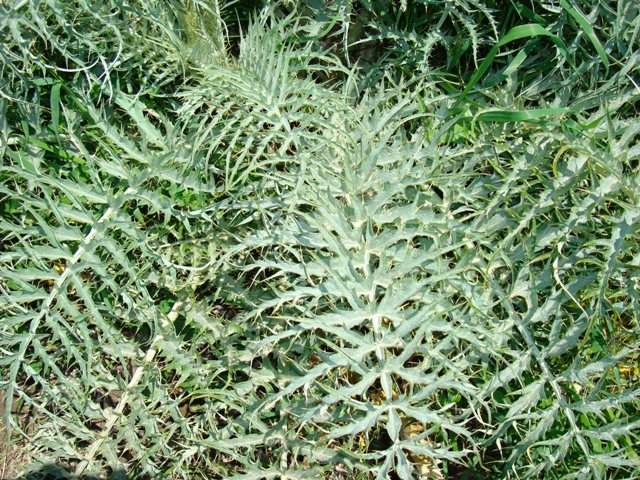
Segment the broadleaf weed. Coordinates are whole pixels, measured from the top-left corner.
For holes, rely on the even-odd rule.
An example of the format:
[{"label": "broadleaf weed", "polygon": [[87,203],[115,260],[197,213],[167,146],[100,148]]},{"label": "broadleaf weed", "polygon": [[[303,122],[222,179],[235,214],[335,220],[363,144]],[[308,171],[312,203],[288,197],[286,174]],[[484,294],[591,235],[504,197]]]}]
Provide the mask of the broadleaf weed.
[{"label": "broadleaf weed", "polygon": [[57,462],[81,474],[123,469],[134,478],[595,478],[638,478],[638,344],[640,191],[638,177],[638,7],[632,2],[363,1],[314,2],[118,1],[26,1],[0,4],[0,127],[0,363],[3,418],[15,438],[26,437],[34,460]]}]

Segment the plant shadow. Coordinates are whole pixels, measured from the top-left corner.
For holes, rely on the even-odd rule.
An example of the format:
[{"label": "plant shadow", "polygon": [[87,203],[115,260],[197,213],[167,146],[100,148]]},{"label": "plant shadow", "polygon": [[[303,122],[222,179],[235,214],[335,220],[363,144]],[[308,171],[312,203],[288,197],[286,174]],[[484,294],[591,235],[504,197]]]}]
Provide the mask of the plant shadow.
[{"label": "plant shadow", "polygon": [[107,477],[99,477],[91,475],[87,475],[77,476],[73,474],[66,469],[60,466],[52,464],[46,464],[48,465],[43,465],[36,469],[32,469],[15,478],[4,478],[0,480],[128,480],[124,470],[120,469],[116,469]]}]

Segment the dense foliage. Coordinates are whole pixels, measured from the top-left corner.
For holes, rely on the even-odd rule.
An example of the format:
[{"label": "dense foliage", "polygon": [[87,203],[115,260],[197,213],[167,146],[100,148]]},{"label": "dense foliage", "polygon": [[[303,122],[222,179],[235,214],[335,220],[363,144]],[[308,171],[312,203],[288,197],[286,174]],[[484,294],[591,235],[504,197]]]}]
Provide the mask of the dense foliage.
[{"label": "dense foliage", "polygon": [[0,0],[0,387],[3,417],[14,440],[24,436],[35,460],[63,464],[79,474],[124,471],[133,478],[339,479],[640,478],[640,388],[638,362],[640,287],[640,112],[640,3],[629,1],[599,0],[358,0],[269,2],[185,0]]}]

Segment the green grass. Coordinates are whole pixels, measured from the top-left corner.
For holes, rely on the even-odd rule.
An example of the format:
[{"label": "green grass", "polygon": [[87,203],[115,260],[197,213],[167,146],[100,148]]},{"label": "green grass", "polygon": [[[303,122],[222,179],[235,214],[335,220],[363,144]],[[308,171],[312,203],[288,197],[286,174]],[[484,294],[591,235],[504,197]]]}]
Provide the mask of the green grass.
[{"label": "green grass", "polygon": [[34,463],[55,463],[78,475],[124,473],[130,478],[469,479],[496,478],[639,479],[640,179],[638,175],[640,12],[634,2],[572,0],[504,2],[490,0],[283,2],[25,0],[0,4],[0,373],[7,440],[26,443]]}]

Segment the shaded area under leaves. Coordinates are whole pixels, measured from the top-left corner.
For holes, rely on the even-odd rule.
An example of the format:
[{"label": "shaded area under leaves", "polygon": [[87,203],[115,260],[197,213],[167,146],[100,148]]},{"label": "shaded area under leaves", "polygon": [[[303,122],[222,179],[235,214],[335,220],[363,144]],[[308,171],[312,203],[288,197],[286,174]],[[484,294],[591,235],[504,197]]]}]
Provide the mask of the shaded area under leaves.
[{"label": "shaded area under leaves", "polygon": [[29,471],[15,478],[11,477],[4,478],[1,480],[126,480],[130,480],[134,477],[128,477],[123,469],[118,468],[114,470],[106,477],[99,477],[91,475],[86,475],[76,476],[63,467],[52,464],[46,464],[48,465],[43,465],[36,469],[29,469]]}]

